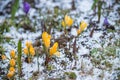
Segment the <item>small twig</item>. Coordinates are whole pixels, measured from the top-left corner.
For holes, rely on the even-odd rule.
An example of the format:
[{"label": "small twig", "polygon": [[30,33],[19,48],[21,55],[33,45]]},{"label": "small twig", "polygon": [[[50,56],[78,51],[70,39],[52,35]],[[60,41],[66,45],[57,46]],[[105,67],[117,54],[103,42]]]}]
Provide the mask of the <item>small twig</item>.
[{"label": "small twig", "polygon": [[92,37],[94,32],[94,27],[90,33],[90,37]]}]

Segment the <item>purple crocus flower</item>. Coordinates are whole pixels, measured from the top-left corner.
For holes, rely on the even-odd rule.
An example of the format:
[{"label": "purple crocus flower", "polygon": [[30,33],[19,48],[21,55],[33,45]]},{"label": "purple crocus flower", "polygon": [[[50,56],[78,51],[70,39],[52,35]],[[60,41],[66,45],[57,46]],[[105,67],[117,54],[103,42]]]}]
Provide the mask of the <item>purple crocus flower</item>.
[{"label": "purple crocus flower", "polygon": [[30,8],[30,4],[28,2],[24,2],[23,5],[24,12],[27,14],[29,12]]},{"label": "purple crocus flower", "polygon": [[108,26],[109,24],[107,17],[105,17],[103,25]]}]

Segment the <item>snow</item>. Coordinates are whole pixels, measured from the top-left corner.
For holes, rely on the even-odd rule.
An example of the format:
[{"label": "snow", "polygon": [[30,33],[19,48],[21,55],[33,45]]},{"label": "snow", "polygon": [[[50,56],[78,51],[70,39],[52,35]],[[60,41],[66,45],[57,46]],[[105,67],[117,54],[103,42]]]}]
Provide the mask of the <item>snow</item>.
[{"label": "snow", "polygon": [[71,35],[76,36],[77,36],[77,30],[74,28],[72,28],[71,33]]},{"label": "snow", "polygon": [[90,10],[93,3],[93,0],[78,0],[77,2],[78,4],[77,5],[78,9],[82,11],[82,12],[86,12]]},{"label": "snow", "polygon": [[80,47],[80,50],[79,48],[78,52],[80,55],[89,54],[89,49],[87,49],[84,47]]}]

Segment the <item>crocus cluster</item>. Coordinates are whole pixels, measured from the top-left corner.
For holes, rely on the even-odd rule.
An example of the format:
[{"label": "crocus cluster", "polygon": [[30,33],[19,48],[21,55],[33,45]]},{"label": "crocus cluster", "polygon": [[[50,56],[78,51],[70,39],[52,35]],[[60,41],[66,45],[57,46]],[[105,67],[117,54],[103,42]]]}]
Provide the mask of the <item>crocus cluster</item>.
[{"label": "crocus cluster", "polygon": [[28,42],[27,40],[26,45],[26,46],[23,50],[24,54],[27,56],[28,60],[29,64],[30,63],[32,58],[33,58],[35,54],[35,50],[33,46],[32,47],[32,42]]},{"label": "crocus cluster", "polygon": [[[72,26],[73,22],[74,22],[72,18],[70,16],[66,15],[65,14],[64,21],[63,19],[61,23],[63,27],[66,28],[68,26]],[[87,26],[87,23],[83,21],[82,21],[80,25],[80,27],[77,31],[78,36],[82,31],[84,31]]]},{"label": "crocus cluster", "polygon": [[42,34],[42,38],[44,46],[45,46],[46,50],[48,50],[48,52],[50,56],[50,57],[54,55],[56,56],[60,56],[60,54],[57,49],[58,49],[58,43],[56,41],[50,49],[50,45],[51,41],[50,43],[51,36],[51,34],[50,36],[47,32],[43,32]]},{"label": "crocus cluster", "polygon": [[82,21],[80,25],[80,27],[77,31],[78,36],[82,31],[84,31],[87,26],[87,23],[83,21]]},{"label": "crocus cluster", "polygon": [[73,20],[70,16],[66,15],[65,16],[63,21],[62,19],[62,26],[64,27],[68,26],[72,26],[73,22]]},{"label": "crocus cluster", "polygon": [[11,58],[9,61],[10,66],[7,76],[9,79],[14,76],[15,72],[16,59],[16,55],[14,50],[11,50],[10,54],[10,58]]}]

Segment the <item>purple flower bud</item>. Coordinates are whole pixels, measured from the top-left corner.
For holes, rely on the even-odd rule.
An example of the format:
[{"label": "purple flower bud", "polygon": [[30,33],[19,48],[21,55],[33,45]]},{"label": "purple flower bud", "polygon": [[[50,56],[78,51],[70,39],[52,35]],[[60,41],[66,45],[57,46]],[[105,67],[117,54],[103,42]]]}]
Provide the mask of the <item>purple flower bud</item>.
[{"label": "purple flower bud", "polygon": [[24,2],[23,5],[24,12],[27,14],[29,12],[30,8],[30,4],[28,2]]},{"label": "purple flower bud", "polygon": [[109,24],[107,17],[105,17],[103,25],[108,26]]}]

